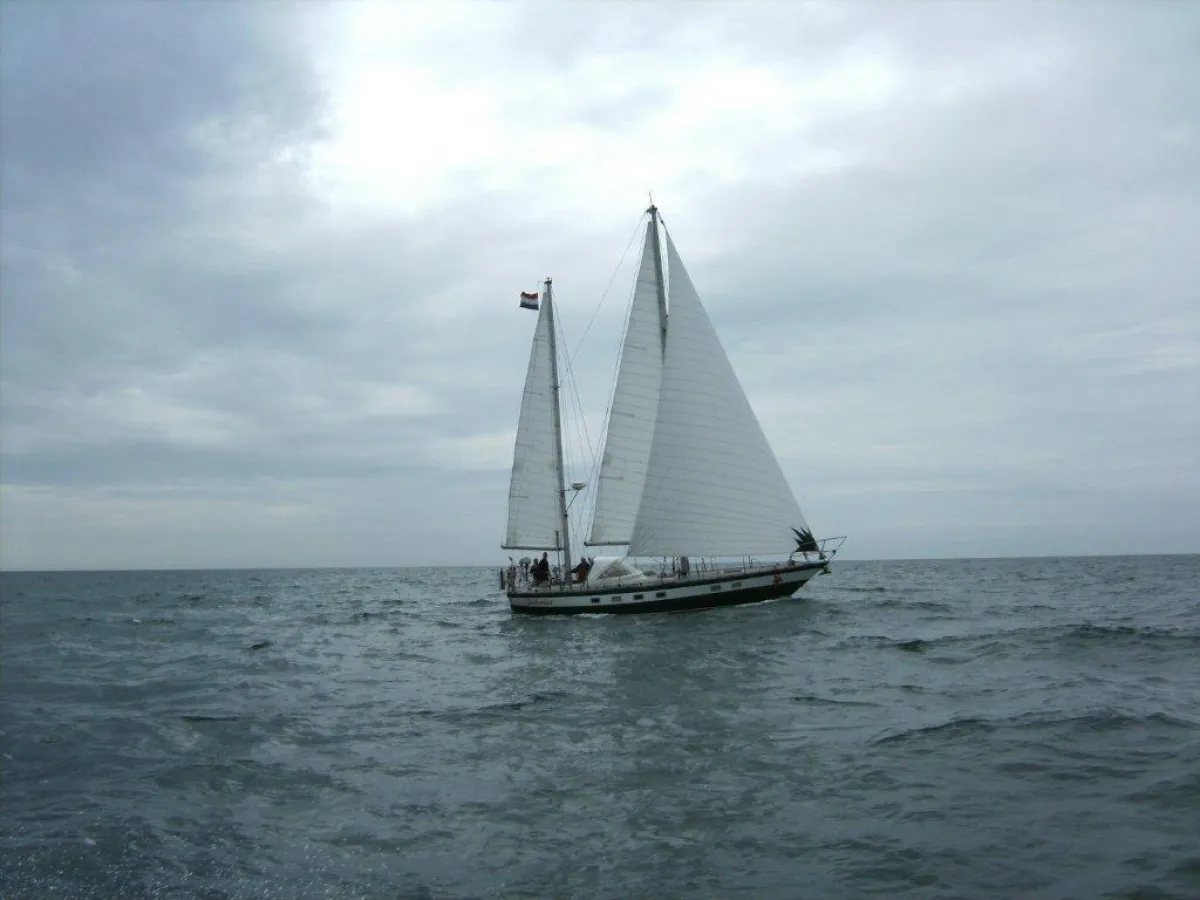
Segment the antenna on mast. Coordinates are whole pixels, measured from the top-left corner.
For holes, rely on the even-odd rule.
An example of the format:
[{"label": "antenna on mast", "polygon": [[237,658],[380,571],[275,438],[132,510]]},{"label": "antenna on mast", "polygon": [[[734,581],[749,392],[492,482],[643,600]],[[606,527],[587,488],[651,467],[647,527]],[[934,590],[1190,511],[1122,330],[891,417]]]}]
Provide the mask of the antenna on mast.
[{"label": "antenna on mast", "polygon": [[653,248],[655,275],[655,281],[658,304],[662,351],[665,355],[667,335],[667,324],[668,314],[662,253],[658,228],[660,221],[658,211],[653,201],[652,192],[648,192],[650,206],[646,211],[651,217],[647,227],[647,240],[653,234]]}]

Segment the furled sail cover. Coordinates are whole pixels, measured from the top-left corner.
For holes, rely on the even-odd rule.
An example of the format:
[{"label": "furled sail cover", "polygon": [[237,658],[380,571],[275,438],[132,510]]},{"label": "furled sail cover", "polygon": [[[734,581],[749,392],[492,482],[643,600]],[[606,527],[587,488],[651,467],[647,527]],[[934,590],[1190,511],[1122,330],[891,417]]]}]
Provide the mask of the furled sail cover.
[{"label": "furled sail cover", "polygon": [[605,449],[601,465],[589,544],[624,544],[629,542],[641,497],[652,442],[662,368],[663,351],[654,247],[656,224],[652,216],[648,227],[624,341],[616,386],[610,411]]},{"label": "furled sail cover", "polygon": [[656,425],[644,488],[629,551],[630,556],[703,556],[788,555],[797,547],[793,529],[808,530],[800,509],[669,236],[667,242],[670,277],[670,316]]},{"label": "furled sail cover", "polygon": [[558,507],[559,477],[556,470],[555,435],[553,408],[551,354],[553,350],[550,335],[553,320],[551,295],[548,290],[543,298],[532,346],[517,430],[509,495],[507,531],[504,548],[557,549],[561,543],[557,533],[561,527]]}]

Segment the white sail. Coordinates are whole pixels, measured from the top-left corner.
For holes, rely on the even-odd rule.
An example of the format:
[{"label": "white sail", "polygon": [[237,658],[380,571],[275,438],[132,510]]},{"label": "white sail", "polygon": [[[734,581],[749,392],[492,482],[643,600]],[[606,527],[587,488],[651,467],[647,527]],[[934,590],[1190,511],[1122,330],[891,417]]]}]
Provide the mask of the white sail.
[{"label": "white sail", "polygon": [[559,532],[562,526],[559,509],[561,484],[556,462],[557,438],[554,419],[553,371],[551,330],[553,326],[552,301],[548,291],[543,298],[535,331],[522,401],[515,445],[509,496],[507,533],[503,547],[507,549],[559,549],[560,543]]},{"label": "white sail", "polygon": [[667,243],[670,278],[670,314],[656,424],[644,487],[629,550],[631,556],[702,556],[787,555],[797,547],[792,528],[808,532],[800,509],[668,234]]},{"label": "white sail", "polygon": [[654,431],[663,358],[662,329],[658,297],[660,286],[655,265],[657,221],[652,215],[647,229],[642,256],[621,354],[620,367],[609,416],[607,435],[599,476],[589,544],[616,545],[629,543],[641,497]]}]

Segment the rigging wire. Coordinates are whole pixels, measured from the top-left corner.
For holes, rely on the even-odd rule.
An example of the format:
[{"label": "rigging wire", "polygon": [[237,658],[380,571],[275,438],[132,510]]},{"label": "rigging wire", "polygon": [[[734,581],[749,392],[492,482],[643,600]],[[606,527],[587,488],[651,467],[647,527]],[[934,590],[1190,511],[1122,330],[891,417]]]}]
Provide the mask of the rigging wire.
[{"label": "rigging wire", "polygon": [[640,217],[638,224],[630,238],[603,292],[575,348],[568,359],[568,364],[575,359],[600,310],[604,303],[610,289],[625,261],[631,247],[642,230]]},{"label": "rigging wire", "polygon": [[[607,433],[610,421],[620,367],[624,352],[624,342],[615,357],[613,364],[607,401],[602,422],[602,434]],[[624,320],[628,323],[637,289],[637,281],[636,276],[631,285],[625,311]],[[588,476],[597,480],[597,488],[601,461],[598,454],[593,454],[592,466]]]},{"label": "rigging wire", "polygon": [[[574,501],[577,495],[572,496],[569,513],[576,513],[572,517],[572,532],[583,536],[580,543],[587,541],[584,526],[594,512],[594,506],[599,487],[598,483],[600,447],[592,445],[573,364],[612,287],[628,256],[630,249],[642,231],[643,214],[631,235],[573,352],[564,359],[564,383],[570,388],[566,393],[570,399],[573,424],[577,441],[582,436],[581,445],[586,446],[590,464],[585,466],[582,460],[576,460],[569,447],[564,447],[564,453],[571,468],[578,464],[585,469],[589,489],[583,502],[576,508]],[[620,362],[619,352],[612,370],[608,402],[605,410],[601,436],[608,425]],[[636,287],[635,277],[626,306],[625,318],[628,319]],[[555,321],[563,346],[567,343],[560,316],[556,316]]]},{"label": "rigging wire", "polygon": [[[624,353],[624,341],[620,348],[614,360],[607,403],[602,423],[602,433],[606,433],[610,423],[611,414],[621,363]],[[625,310],[624,318],[627,327],[637,289],[637,277],[636,273],[630,288]],[[594,454],[590,476],[597,480],[597,488],[600,462]],[[643,231],[640,219],[639,224],[635,231],[634,238]]]},{"label": "rigging wire", "polygon": [[[569,359],[563,359],[564,366],[560,374],[560,397],[567,396],[567,412],[564,430],[573,429],[573,440],[563,440],[564,474],[565,486],[570,493],[567,510],[573,534],[578,534],[584,525],[582,516],[586,503],[575,506],[579,494],[570,490],[570,484],[575,480],[573,473],[579,464],[574,451],[576,444],[585,445],[590,456],[594,454],[580,400],[578,382]],[[556,316],[556,328],[559,339],[565,344],[566,339],[560,320]],[[568,560],[572,559],[571,548],[567,548]]]}]

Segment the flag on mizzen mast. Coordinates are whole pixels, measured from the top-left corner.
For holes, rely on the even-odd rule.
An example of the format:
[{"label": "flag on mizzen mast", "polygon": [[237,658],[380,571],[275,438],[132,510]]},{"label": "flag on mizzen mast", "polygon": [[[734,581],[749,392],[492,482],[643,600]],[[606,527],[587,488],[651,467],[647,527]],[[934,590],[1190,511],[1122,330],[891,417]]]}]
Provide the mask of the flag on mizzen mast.
[{"label": "flag on mizzen mast", "polygon": [[539,310],[539,294],[536,292],[526,292],[522,291],[520,294],[520,307],[526,309]]}]

